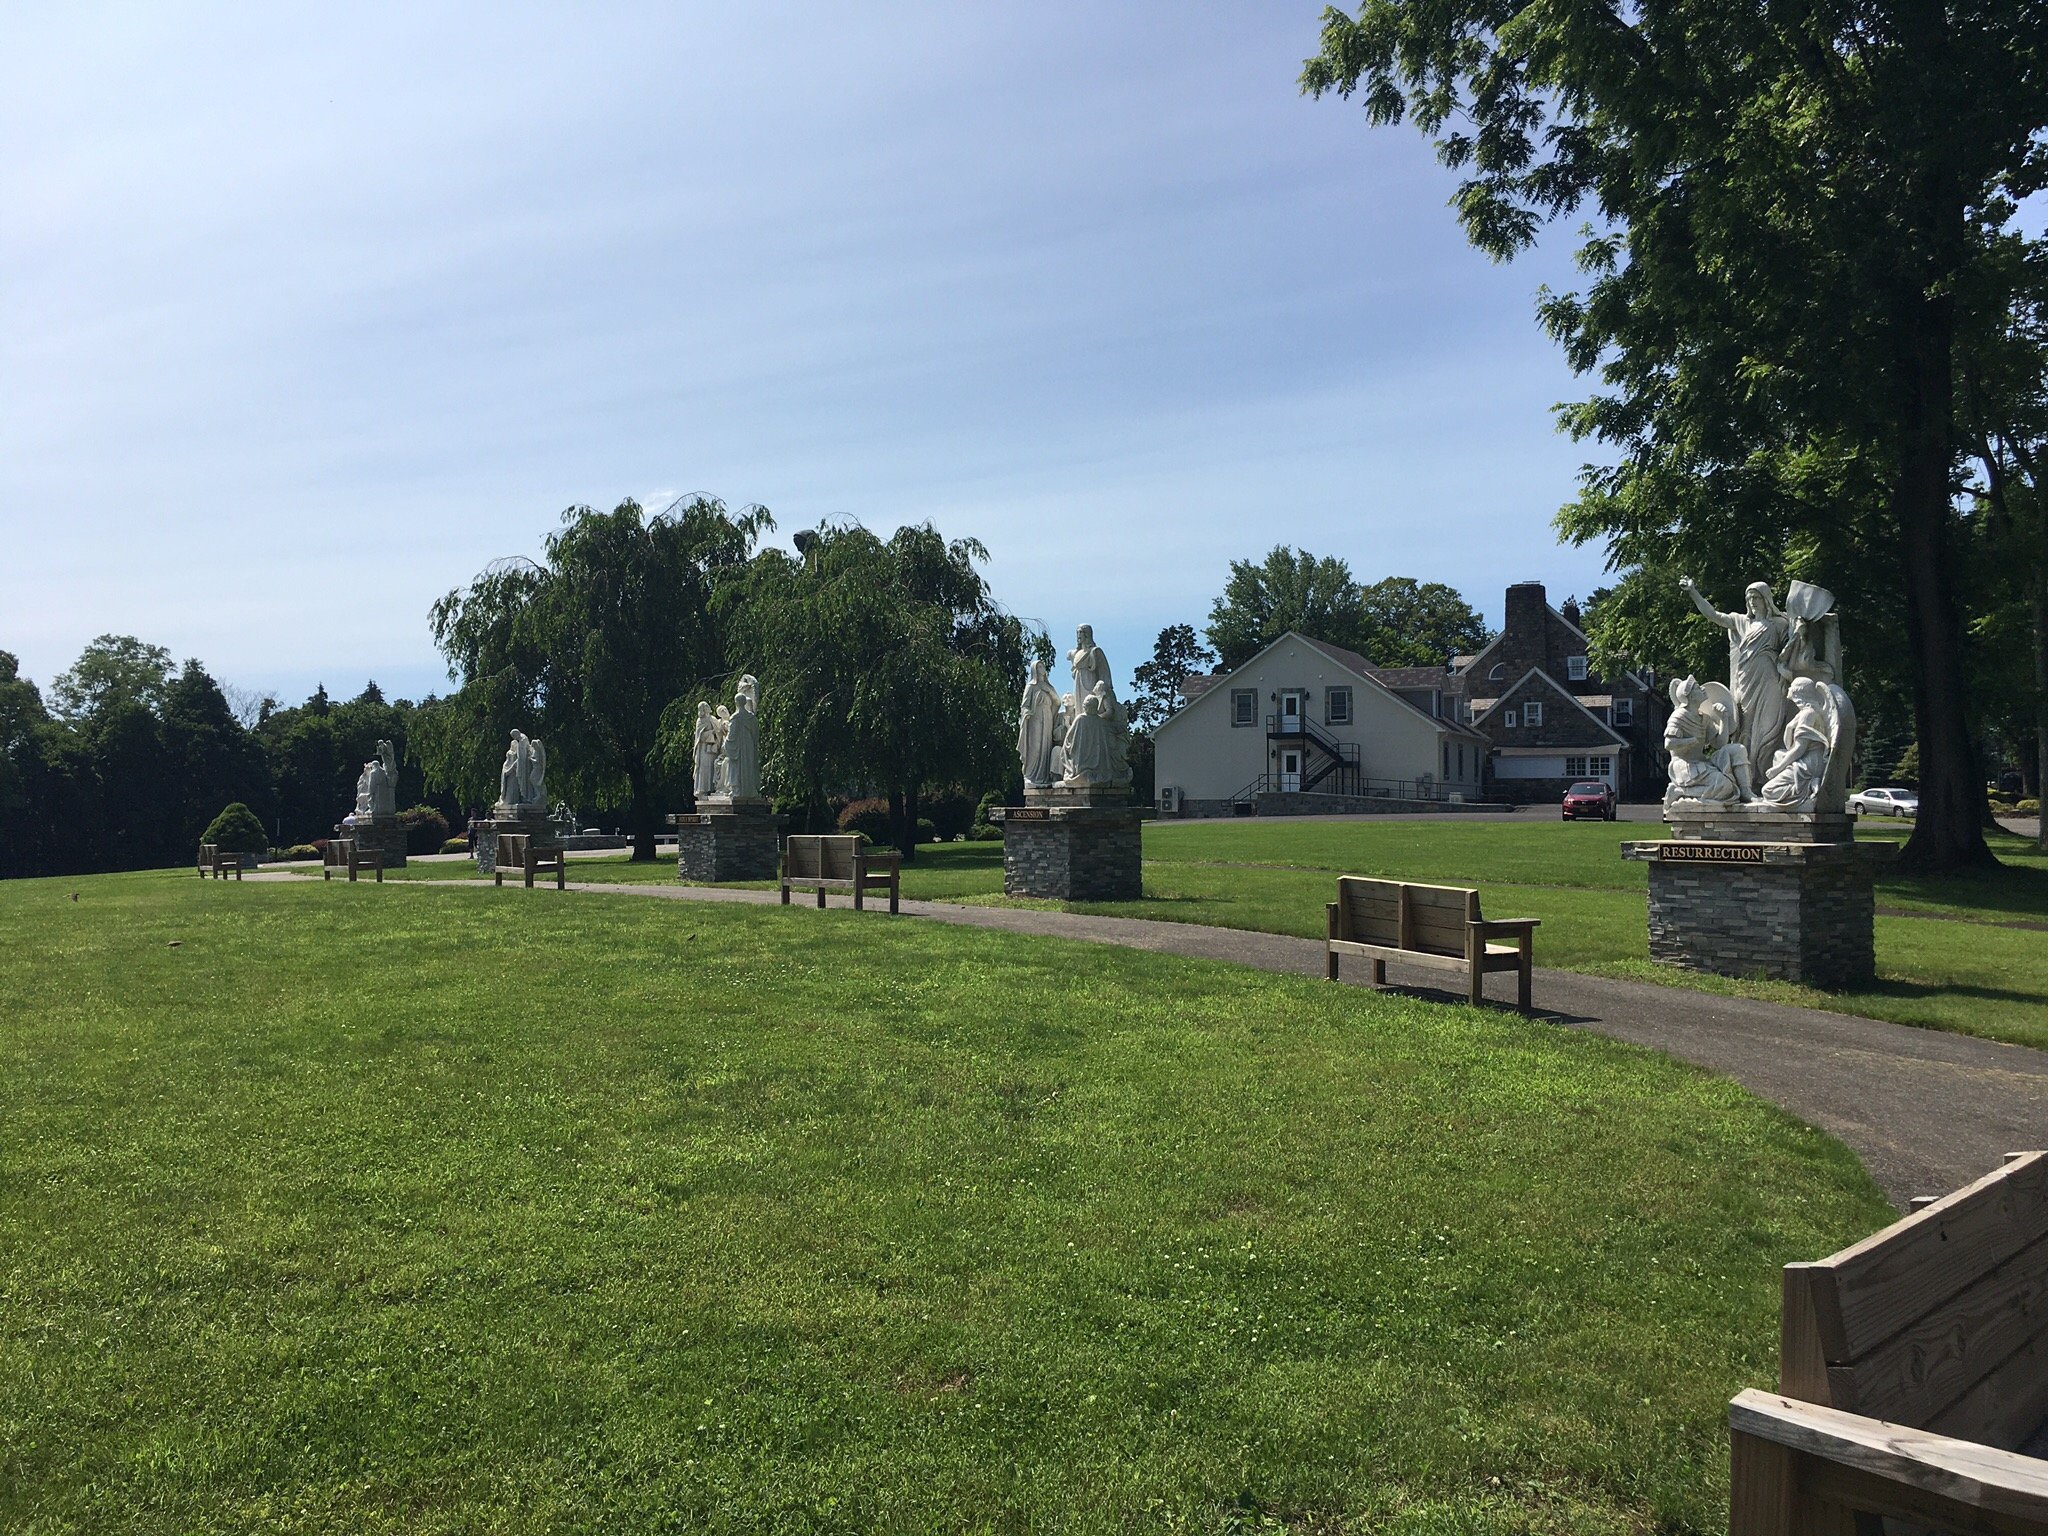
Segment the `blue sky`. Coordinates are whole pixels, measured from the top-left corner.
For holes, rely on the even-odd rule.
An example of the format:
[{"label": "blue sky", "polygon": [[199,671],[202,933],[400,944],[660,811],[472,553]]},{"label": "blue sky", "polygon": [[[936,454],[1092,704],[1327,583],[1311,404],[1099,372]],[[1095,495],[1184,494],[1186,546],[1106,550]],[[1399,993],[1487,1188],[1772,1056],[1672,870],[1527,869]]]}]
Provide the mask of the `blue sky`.
[{"label": "blue sky", "polygon": [[703,491],[772,508],[781,540],[823,518],[924,521],[986,542],[998,598],[1062,636],[1089,620],[1125,677],[1167,622],[1201,622],[1230,561],[1284,542],[1347,558],[1358,575],[1449,580],[1497,623],[1507,582],[1543,578],[1557,600],[1600,583],[1600,551],[1560,548],[1549,525],[1588,452],[1554,432],[1549,406],[1582,393],[1532,318],[1539,283],[1570,284],[1567,240],[1504,267],[1467,248],[1445,203],[1453,184],[1412,128],[1370,129],[1356,104],[1301,98],[1294,81],[1318,34],[1315,3],[953,4],[30,8],[15,14],[0,69],[0,400],[0,641],[44,684],[96,633],[125,631],[203,660],[222,680],[296,701],[316,682],[416,694],[447,684],[426,627],[430,602],[499,556],[534,552],[564,506]]}]

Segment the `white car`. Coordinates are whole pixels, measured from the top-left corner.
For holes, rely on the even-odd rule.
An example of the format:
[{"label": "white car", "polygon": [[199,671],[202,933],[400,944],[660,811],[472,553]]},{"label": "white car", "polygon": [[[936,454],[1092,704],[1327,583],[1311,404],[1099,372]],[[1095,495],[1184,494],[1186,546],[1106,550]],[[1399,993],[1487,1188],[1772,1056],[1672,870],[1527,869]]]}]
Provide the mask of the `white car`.
[{"label": "white car", "polygon": [[1917,817],[1918,802],[1917,791],[1899,788],[1877,788],[1861,791],[1851,796],[1848,803],[1852,813],[1859,814]]}]

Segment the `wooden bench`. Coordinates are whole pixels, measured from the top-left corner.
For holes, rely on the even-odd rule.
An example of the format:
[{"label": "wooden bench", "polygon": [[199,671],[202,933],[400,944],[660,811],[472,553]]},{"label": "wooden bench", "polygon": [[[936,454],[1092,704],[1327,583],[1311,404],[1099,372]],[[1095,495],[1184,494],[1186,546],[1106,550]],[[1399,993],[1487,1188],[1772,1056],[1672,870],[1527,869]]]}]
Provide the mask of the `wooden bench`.
[{"label": "wooden bench", "polygon": [[244,859],[240,853],[222,849],[216,844],[202,842],[199,846],[197,869],[199,877],[203,879],[210,875],[218,879],[225,879],[231,871],[236,880],[243,879]]},{"label": "wooden bench", "polygon": [[1742,1392],[1731,1404],[1731,1536],[1874,1536],[1884,1525],[2048,1536],[2048,1461],[2039,1460],[2048,1412],[2048,1151],[2013,1154],[2004,1167],[1826,1259],[1784,1268],[1779,1390]]},{"label": "wooden bench", "polygon": [[[1483,978],[1490,971],[1515,971],[1518,977],[1518,1005],[1525,1013],[1531,1009],[1533,932],[1540,919],[1483,919],[1478,890],[1347,876],[1338,879],[1339,900],[1327,906],[1327,976],[1338,979],[1341,955],[1370,958],[1374,986],[1385,985],[1387,959],[1465,973],[1471,1003],[1483,1001]],[[1490,942],[1497,938],[1513,939],[1510,943]]]},{"label": "wooden bench", "polygon": [[373,872],[377,883],[381,883],[384,869],[384,858],[382,850],[363,850],[355,838],[334,838],[329,840],[323,855],[322,871],[324,880],[330,879],[338,872],[345,873],[348,881],[356,881],[359,872]]},{"label": "wooden bench", "polygon": [[887,889],[889,912],[899,913],[901,852],[864,846],[859,835],[793,836],[784,839],[779,896],[782,904],[790,905],[792,888],[815,889],[818,908],[825,908],[827,890],[849,890],[856,910],[863,909],[866,891]]},{"label": "wooden bench", "polygon": [[559,846],[534,846],[532,834],[498,834],[493,883],[502,886],[507,869],[522,873],[525,888],[534,888],[536,874],[553,872],[557,890],[566,890],[565,850]]}]

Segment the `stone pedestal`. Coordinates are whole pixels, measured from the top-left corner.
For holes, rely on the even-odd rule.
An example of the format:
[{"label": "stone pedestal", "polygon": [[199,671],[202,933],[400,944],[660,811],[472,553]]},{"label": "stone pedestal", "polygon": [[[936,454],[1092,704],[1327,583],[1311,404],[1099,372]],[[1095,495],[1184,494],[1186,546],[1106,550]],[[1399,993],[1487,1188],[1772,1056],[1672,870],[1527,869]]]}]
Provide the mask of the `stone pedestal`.
[{"label": "stone pedestal", "polygon": [[1004,837],[1004,894],[1072,901],[1137,900],[1142,894],[1141,813],[1130,801],[1126,786],[1027,790],[1026,805],[1001,811]]},{"label": "stone pedestal", "polygon": [[360,852],[381,852],[385,869],[403,868],[406,863],[408,840],[407,831],[395,815],[360,818],[336,827],[335,837],[354,837]]},{"label": "stone pedestal", "polygon": [[490,819],[471,822],[472,854],[480,874],[493,874],[496,868],[497,839],[500,834],[524,834],[531,838],[534,852],[562,847],[563,828],[545,811],[524,812],[516,811],[496,814]]},{"label": "stone pedestal", "polygon": [[774,815],[769,800],[757,797],[730,798],[706,796],[698,799],[699,812],[669,816],[668,821],[677,833],[679,881],[697,883],[773,880],[778,877],[781,830],[788,818]]},{"label": "stone pedestal", "polygon": [[1878,867],[1896,851],[1888,845],[1859,845],[1852,841],[1774,841],[1704,838],[1696,830],[1667,840],[1623,844],[1624,857],[1649,863],[1648,927],[1652,960],[1735,977],[1765,976],[1822,988],[1840,988],[1869,983],[1874,977],[1874,880]]}]

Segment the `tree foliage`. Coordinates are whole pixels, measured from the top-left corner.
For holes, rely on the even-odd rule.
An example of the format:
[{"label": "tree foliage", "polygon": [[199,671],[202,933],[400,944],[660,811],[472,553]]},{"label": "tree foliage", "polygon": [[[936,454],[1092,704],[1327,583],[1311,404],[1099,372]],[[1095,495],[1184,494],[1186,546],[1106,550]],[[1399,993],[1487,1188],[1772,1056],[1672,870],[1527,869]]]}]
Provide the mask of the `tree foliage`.
[{"label": "tree foliage", "polygon": [[499,765],[509,732],[517,727],[545,739],[550,755],[550,790],[574,799],[629,803],[635,858],[652,859],[666,800],[683,792],[660,749],[662,716],[671,703],[726,671],[722,587],[744,575],[755,541],[774,521],[760,506],[733,512],[715,498],[693,495],[650,517],[630,498],[608,513],[572,506],[547,542],[543,562],[501,561],[435,605],[432,632],[461,687],[422,719],[421,750],[431,781],[483,805],[497,799]]},{"label": "tree foliage", "polygon": [[1215,653],[1200,639],[1191,625],[1179,624],[1162,629],[1156,639],[1152,657],[1133,670],[1134,690],[1127,710],[1135,729],[1149,734],[1186,704],[1184,686],[1188,677],[1201,674],[1218,661]]},{"label": "tree foliage", "polygon": [[[988,551],[975,539],[946,540],[930,525],[905,526],[885,539],[858,525],[824,526],[803,536],[804,554],[767,550],[753,562],[744,586],[732,592],[731,670],[753,672],[762,679],[763,772],[769,787],[820,812],[830,795],[877,791],[889,800],[892,842],[913,858],[920,796],[937,787],[972,790],[1014,775],[1014,707],[1023,682],[1028,640],[1021,624],[998,607],[979,568]],[[672,756],[686,757],[695,700],[680,698],[669,725]]]},{"label": "tree foliage", "polygon": [[1356,581],[1346,561],[1276,545],[1261,561],[1233,560],[1224,591],[1212,604],[1207,634],[1223,670],[1233,670],[1289,630],[1357,652],[1380,666],[1442,665],[1454,654],[1470,654],[1490,638],[1481,618],[1455,589],[1441,583],[1392,576],[1366,586]]},{"label": "tree foliage", "polygon": [[1979,825],[1984,801],[1968,727],[1954,480],[1958,451],[1953,391],[1959,299],[2007,309],[1988,250],[2020,198],[2042,183],[2041,127],[2048,121],[2048,33],[2035,6],[2011,0],[1888,0],[1861,6],[1683,0],[1557,5],[1544,0],[1366,0],[1356,16],[1325,12],[1321,52],[1304,67],[1305,90],[1360,95],[1375,124],[1412,119],[1463,178],[1453,203],[1472,243],[1502,260],[1527,247],[1550,220],[1580,210],[1594,216],[1579,252],[1585,292],[1544,295],[1540,317],[1577,372],[1597,374],[1604,391],[1562,413],[1572,433],[1610,445],[1616,462],[1587,471],[1579,499],[1559,520],[1573,539],[1608,539],[1611,560],[1641,587],[1609,612],[1645,621],[1642,631],[1609,634],[1608,644],[1651,658],[1680,608],[1673,577],[1681,568],[1730,591],[1753,577],[1808,577],[1852,597],[1843,614],[1850,645],[1897,656],[1911,674],[1925,777],[1909,862],[1930,869],[1986,858]]}]

